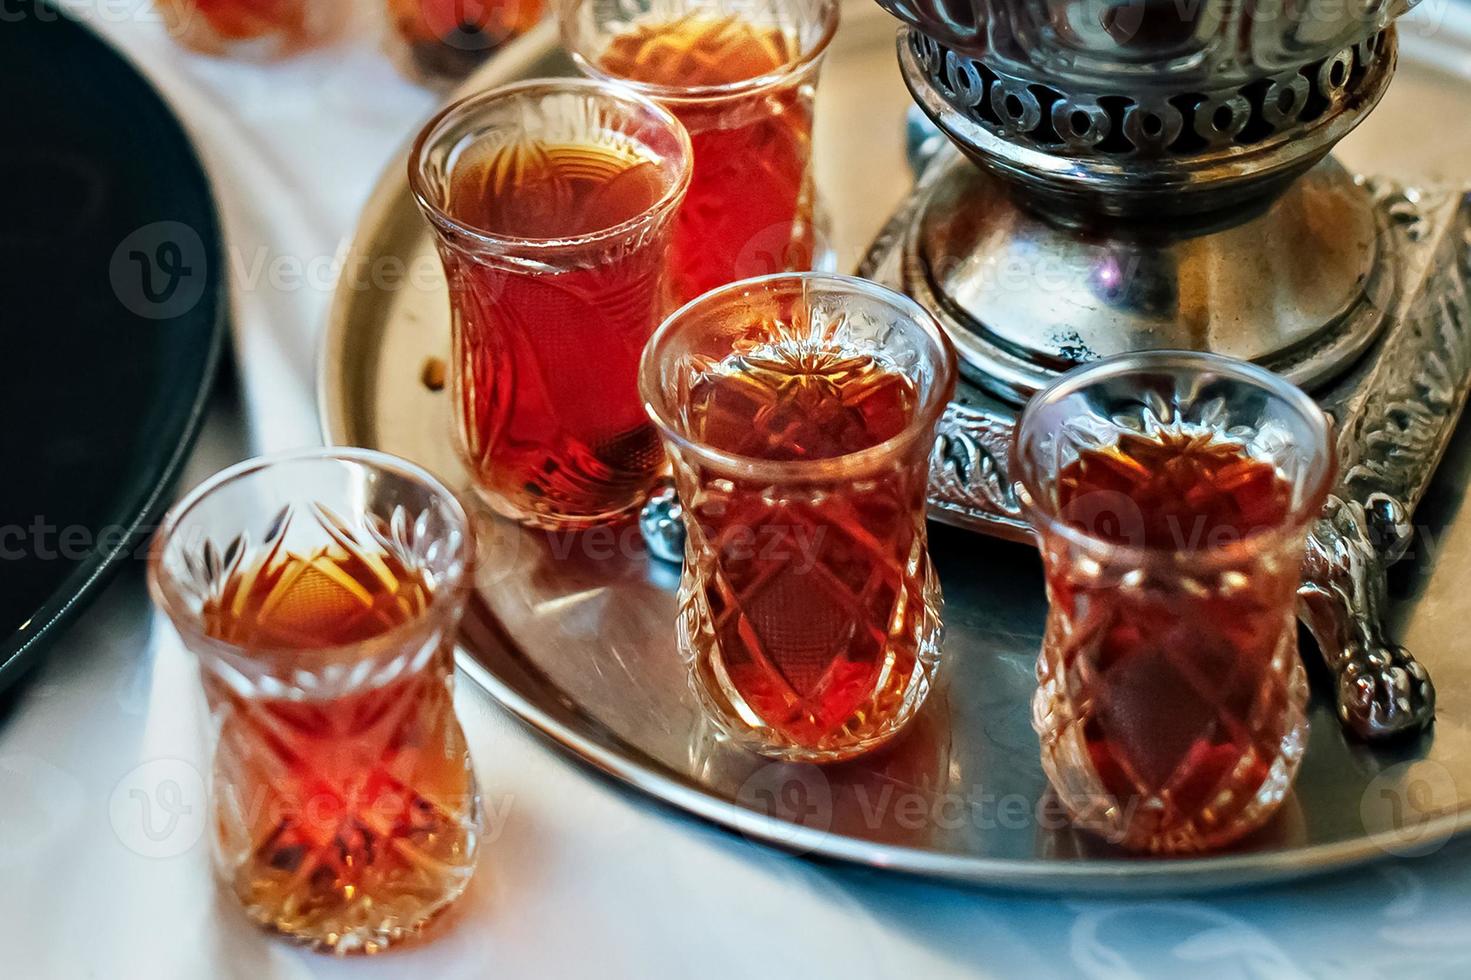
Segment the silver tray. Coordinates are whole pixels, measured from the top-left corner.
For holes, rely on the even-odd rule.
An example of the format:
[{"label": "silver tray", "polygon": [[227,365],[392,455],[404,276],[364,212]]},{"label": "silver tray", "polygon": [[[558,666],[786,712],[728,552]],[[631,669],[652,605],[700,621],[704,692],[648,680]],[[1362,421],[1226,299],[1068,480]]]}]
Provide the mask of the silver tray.
[{"label": "silver tray", "polygon": [[[932,549],[945,591],[947,680],[902,740],[869,759],[827,768],[766,762],[720,741],[701,720],[674,648],[676,571],[647,559],[635,529],[574,537],[527,531],[482,514],[482,563],[459,651],[462,670],[519,718],[586,762],[676,807],[788,850],[963,882],[1039,891],[1156,893],[1192,891],[1279,880],[1434,848],[1471,824],[1471,658],[1461,657],[1455,631],[1471,619],[1471,519],[1460,518],[1460,489],[1471,472],[1471,432],[1456,437],[1419,512],[1416,550],[1392,574],[1391,628],[1428,666],[1440,690],[1438,721],[1429,733],[1401,746],[1371,749],[1345,738],[1326,699],[1315,695],[1312,734],[1295,792],[1270,826],[1228,853],[1189,859],[1133,858],[1068,828],[1047,790],[1028,716],[1045,607],[1039,560],[1026,546],[933,524]],[[451,446],[448,398],[423,384],[425,363],[448,353],[447,300],[433,245],[407,191],[403,158],[384,175],[365,211],[336,292],[321,359],[319,405],[325,436],[334,443],[374,447],[411,458],[460,488],[469,481]],[[816,167],[839,269],[853,268],[912,184],[904,153],[904,115],[910,103],[894,59],[895,22],[868,0],[849,2],[820,85]],[[1339,154],[1351,168],[1413,182],[1471,179],[1471,130],[1463,124],[1471,70],[1471,32],[1457,32],[1442,4],[1432,31],[1413,20],[1402,28],[1402,67],[1383,104]],[[467,87],[573,72],[545,24],[500,54]]]}]

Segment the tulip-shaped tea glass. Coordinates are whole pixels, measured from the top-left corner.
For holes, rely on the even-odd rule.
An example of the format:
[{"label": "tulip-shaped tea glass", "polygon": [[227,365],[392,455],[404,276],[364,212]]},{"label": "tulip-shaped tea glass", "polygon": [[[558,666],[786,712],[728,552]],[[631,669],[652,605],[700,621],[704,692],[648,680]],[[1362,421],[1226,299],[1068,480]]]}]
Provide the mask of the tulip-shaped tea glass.
[{"label": "tulip-shaped tea glass", "polygon": [[937,422],[954,388],[955,354],[931,316],[911,300],[864,280],[814,274],[783,274],[738,282],[707,294],[680,309],[661,326],[644,354],[639,387],[671,458],[687,531],[678,631],[694,690],[707,713],[738,743],[772,758],[826,763],[854,756],[888,741],[914,715],[932,687],[939,656],[940,590],[926,548],[925,493]]},{"label": "tulip-shaped tea glass", "polygon": [[815,91],[821,60],[838,26],[838,0],[561,0],[560,17],[563,41],[581,68],[594,77],[626,84],[672,111],[689,130],[694,148],[694,172],[689,194],[678,216],[672,255],[674,287],[681,303],[725,283],[760,274],[813,268],[819,257],[815,234],[811,147]]},{"label": "tulip-shaped tea glass", "polygon": [[521,82],[480,94],[447,108],[418,136],[409,165],[411,188],[434,230],[449,286],[452,321],[452,387],[460,449],[483,497],[496,511],[530,526],[571,529],[615,521],[638,509],[665,466],[657,438],[638,401],[636,374],[642,348],[668,309],[665,272],[670,223],[690,180],[688,135],[668,112],[627,90],[581,79]]},{"label": "tulip-shaped tea glass", "polygon": [[452,706],[452,636],[463,606],[471,533],[463,510],[448,490],[419,468],[385,454],[355,449],[324,449],[247,461],[221,472],[192,492],[167,515],[153,545],[150,590],[199,661],[214,737],[212,800],[216,863],[220,876],[255,921],[306,942],[341,952],[375,952],[416,930],[463,892],[472,872],[482,813],[467,748]]},{"label": "tulip-shaped tea glass", "polygon": [[1050,783],[1077,824],[1129,849],[1162,853],[1201,851],[1227,844],[1268,821],[1291,787],[1306,741],[1306,678],[1298,656],[1295,608],[1308,527],[1319,514],[1335,472],[1327,419],[1311,398],[1274,374],[1246,363],[1208,354],[1155,352],[1106,359],[1068,374],[1030,401],[1019,423],[1012,464],[1023,506],[1037,533],[1044,561],[1050,606],[1032,714]]}]

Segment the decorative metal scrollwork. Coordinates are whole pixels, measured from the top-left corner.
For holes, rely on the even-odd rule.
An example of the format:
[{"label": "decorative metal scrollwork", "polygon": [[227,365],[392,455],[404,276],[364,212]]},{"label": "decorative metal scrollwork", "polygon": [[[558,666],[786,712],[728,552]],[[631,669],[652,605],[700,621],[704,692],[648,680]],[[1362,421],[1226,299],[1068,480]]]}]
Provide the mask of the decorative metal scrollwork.
[{"label": "decorative metal scrollwork", "polygon": [[1030,76],[965,55],[918,31],[907,31],[907,42],[928,83],[954,108],[1006,140],[1044,151],[1128,158],[1193,157],[1292,139],[1363,103],[1386,82],[1396,53],[1392,34],[1387,29],[1320,59],[1235,86],[1214,89],[1168,88],[1111,91],[1078,89],[1057,77]]}]

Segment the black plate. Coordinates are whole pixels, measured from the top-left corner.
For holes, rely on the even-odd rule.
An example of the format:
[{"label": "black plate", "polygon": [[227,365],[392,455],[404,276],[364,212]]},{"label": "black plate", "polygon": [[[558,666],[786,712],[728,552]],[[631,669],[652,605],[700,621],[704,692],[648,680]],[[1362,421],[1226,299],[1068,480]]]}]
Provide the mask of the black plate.
[{"label": "black plate", "polygon": [[0,457],[0,690],[10,685],[63,625],[75,617],[114,572],[138,556],[196,435],[225,335],[226,300],[218,221],[206,176],[180,125],[150,84],[90,31],[44,4],[27,4],[26,16],[0,25],[0,411],[4,450]]}]

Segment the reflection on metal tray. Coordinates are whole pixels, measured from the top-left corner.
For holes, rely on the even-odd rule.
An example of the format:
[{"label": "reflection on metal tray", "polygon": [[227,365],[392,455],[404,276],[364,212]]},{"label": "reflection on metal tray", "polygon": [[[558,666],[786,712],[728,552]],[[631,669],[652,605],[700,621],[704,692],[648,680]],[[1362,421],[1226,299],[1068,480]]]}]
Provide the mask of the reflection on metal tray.
[{"label": "reflection on metal tray", "polygon": [[[830,768],[767,763],[719,741],[700,721],[674,648],[675,573],[645,558],[636,528],[574,539],[526,531],[487,516],[478,589],[464,634],[461,666],[508,709],[584,760],[682,809],[793,850],[961,881],[1038,890],[1176,892],[1281,879],[1350,865],[1440,840],[1471,824],[1471,663],[1456,658],[1455,630],[1471,616],[1471,595],[1458,582],[1471,555],[1471,521],[1457,521],[1460,488],[1471,465],[1471,437],[1457,438],[1418,513],[1428,528],[1392,580],[1391,625],[1436,674],[1442,698],[1438,723],[1427,736],[1395,748],[1372,750],[1344,736],[1329,705],[1315,701],[1311,740],[1294,794],[1269,828],[1226,854],[1179,860],[1134,859],[1069,830],[1048,796],[1027,714],[1045,605],[1039,562],[1030,547],[935,525],[932,547],[946,594],[948,680],[903,739],[871,758]],[[448,355],[448,315],[436,258],[395,161],[367,208],[347,268],[365,271],[408,263],[408,277],[350,274],[339,286],[322,360],[321,411],[329,439],[402,453],[462,487],[468,481],[449,440],[449,399],[419,381],[426,359]],[[840,268],[852,268],[912,187],[902,139],[908,97],[894,60],[894,22],[868,0],[849,4],[820,86],[817,171]],[[1465,177],[1471,134],[1456,130],[1430,147],[1414,147],[1435,118],[1454,118],[1471,82],[1436,66],[1436,51],[1465,52],[1444,29],[1427,43],[1410,23],[1402,32],[1402,69],[1379,111],[1343,146],[1346,165],[1411,181]],[[473,81],[476,86],[571,70],[545,28],[512,47]]]}]

